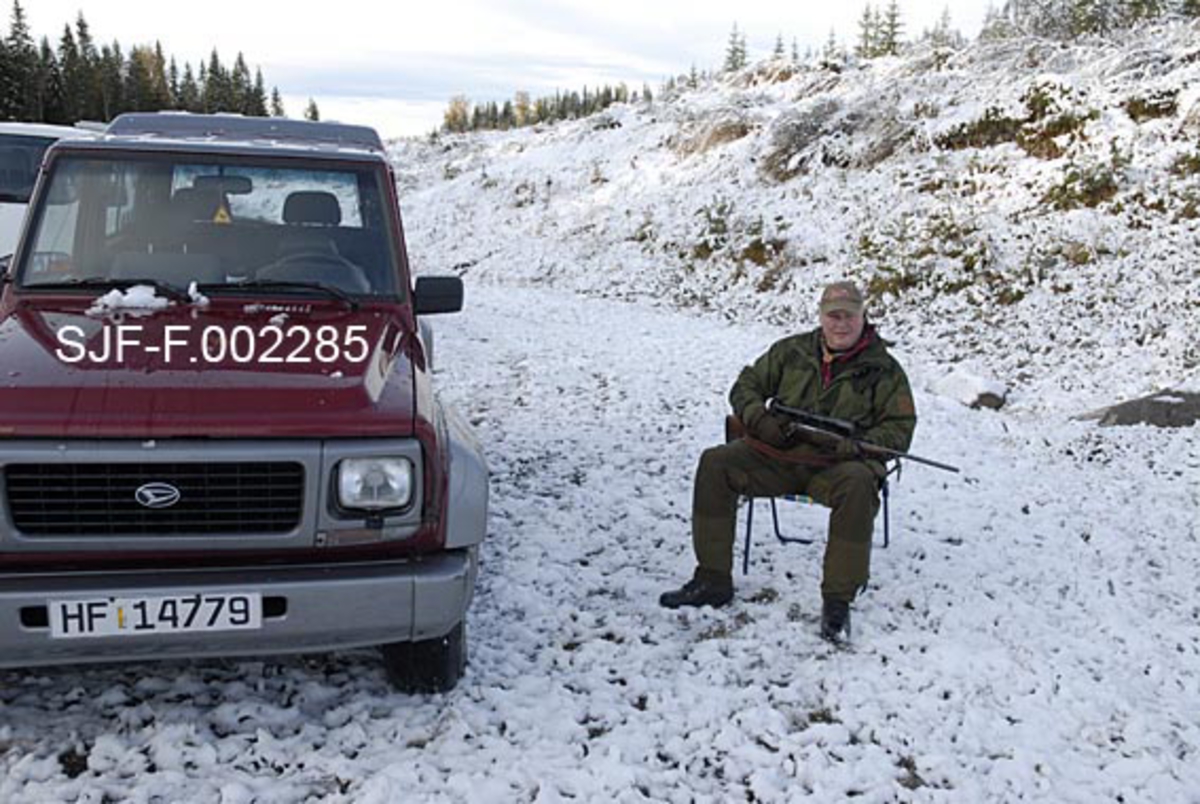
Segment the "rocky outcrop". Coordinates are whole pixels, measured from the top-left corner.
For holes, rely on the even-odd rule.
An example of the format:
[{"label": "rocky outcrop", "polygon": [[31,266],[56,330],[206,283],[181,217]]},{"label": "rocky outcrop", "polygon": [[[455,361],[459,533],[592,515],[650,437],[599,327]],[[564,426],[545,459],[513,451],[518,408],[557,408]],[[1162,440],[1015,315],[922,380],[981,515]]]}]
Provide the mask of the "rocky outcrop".
[{"label": "rocky outcrop", "polygon": [[1125,402],[1080,416],[1084,420],[1098,420],[1101,426],[1144,424],[1149,424],[1160,427],[1188,427],[1194,425],[1200,418],[1200,393],[1188,392],[1164,391],[1153,395]]}]

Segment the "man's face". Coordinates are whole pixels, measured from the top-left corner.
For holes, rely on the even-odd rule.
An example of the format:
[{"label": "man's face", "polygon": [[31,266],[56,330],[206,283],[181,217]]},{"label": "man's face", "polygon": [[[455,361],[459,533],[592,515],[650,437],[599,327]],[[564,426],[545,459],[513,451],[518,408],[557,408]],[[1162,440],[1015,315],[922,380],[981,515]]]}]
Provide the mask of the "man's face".
[{"label": "man's face", "polygon": [[820,314],[821,327],[827,347],[834,351],[842,351],[850,348],[858,341],[862,334],[865,321],[862,313],[853,313],[842,310],[834,310]]}]

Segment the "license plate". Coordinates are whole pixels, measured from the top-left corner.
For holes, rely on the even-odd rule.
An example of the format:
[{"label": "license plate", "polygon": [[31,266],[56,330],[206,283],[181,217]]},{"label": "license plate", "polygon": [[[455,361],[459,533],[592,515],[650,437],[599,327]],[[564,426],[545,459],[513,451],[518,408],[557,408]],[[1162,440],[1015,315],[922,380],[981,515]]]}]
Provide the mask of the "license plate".
[{"label": "license plate", "polygon": [[226,631],[235,630],[253,630],[262,628],[261,597],[259,593],[210,593],[186,595],[90,598],[48,601],[48,607],[52,638],[76,638]]}]

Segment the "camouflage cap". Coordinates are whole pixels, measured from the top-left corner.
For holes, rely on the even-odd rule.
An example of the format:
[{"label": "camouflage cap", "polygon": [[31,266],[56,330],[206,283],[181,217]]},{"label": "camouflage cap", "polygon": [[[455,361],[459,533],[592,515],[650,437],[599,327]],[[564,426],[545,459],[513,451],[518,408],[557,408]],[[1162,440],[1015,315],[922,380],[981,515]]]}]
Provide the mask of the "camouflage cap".
[{"label": "camouflage cap", "polygon": [[863,312],[865,305],[865,299],[858,287],[851,281],[839,281],[827,285],[822,292],[819,308],[821,313],[826,313],[839,310],[855,314],[859,314]]}]

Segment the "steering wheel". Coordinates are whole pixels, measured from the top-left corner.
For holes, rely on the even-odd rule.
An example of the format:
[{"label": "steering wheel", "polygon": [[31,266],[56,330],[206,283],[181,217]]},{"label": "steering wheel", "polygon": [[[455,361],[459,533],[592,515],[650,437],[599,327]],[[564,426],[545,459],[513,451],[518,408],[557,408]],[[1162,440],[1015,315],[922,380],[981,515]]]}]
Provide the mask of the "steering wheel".
[{"label": "steering wheel", "polygon": [[296,251],[281,257],[258,272],[258,278],[286,281],[302,281],[319,282],[332,285],[340,289],[365,293],[371,291],[371,285],[362,267],[339,255],[326,251]]}]

